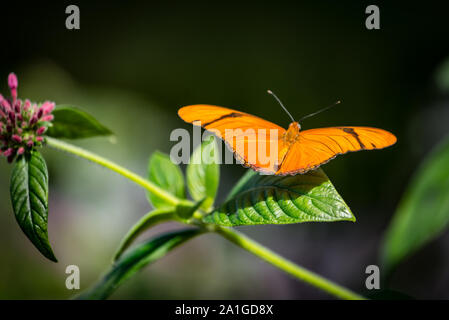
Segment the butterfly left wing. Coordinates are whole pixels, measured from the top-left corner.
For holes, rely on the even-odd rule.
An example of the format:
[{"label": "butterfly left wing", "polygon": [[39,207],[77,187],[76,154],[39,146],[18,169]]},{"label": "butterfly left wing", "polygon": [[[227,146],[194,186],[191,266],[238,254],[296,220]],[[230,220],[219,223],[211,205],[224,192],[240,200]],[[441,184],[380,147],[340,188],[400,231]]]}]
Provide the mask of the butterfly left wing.
[{"label": "butterfly left wing", "polygon": [[[248,166],[257,171],[274,174],[277,169],[278,162],[278,152],[270,152],[273,146],[281,148],[285,147],[282,137],[286,130],[283,128],[271,122],[250,114],[227,108],[209,105],[192,105],[180,108],[178,114],[184,121],[200,126],[216,134],[219,138],[223,139],[232,150],[236,158],[246,166]],[[274,159],[270,156],[274,154]]]},{"label": "butterfly left wing", "polygon": [[397,139],[392,133],[382,129],[367,127],[332,127],[300,131],[297,141],[291,145],[280,166],[275,175],[293,175],[299,173],[303,173],[314,169],[336,157],[337,155],[355,151],[379,149],[385,148],[394,144]]}]

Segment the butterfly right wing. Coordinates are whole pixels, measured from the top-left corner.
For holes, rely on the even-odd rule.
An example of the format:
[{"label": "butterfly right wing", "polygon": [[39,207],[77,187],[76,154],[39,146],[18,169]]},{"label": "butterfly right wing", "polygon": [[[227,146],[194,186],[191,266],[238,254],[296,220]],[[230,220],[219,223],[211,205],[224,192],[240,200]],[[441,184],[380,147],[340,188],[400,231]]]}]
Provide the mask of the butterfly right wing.
[{"label": "butterfly right wing", "polygon": [[282,139],[285,129],[273,123],[258,117],[232,109],[217,106],[207,105],[191,105],[179,109],[178,114],[184,121],[200,126],[212,132],[225,141],[229,148],[233,151],[235,156],[243,165],[248,166],[257,171],[274,174],[279,164],[279,152],[281,149],[285,151],[285,145]]},{"label": "butterfly right wing", "polygon": [[396,143],[397,139],[393,134],[385,130],[377,128],[367,127],[342,126],[338,127],[320,128],[300,131],[298,140],[291,145],[276,175],[289,175],[302,174],[310,170],[313,170],[333,159],[338,155],[356,151],[382,149],[390,146]]}]

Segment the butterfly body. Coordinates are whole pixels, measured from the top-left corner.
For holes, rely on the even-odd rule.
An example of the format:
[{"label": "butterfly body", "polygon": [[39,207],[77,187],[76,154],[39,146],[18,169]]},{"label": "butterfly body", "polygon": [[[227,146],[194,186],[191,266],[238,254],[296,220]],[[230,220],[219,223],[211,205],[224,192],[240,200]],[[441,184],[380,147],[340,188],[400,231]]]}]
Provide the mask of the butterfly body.
[{"label": "butterfly body", "polygon": [[288,130],[284,133],[282,138],[286,144],[290,144],[296,142],[299,138],[301,128],[298,122],[292,122],[289,126]]},{"label": "butterfly body", "polygon": [[243,165],[265,174],[286,175],[301,174],[314,169],[328,162],[340,154],[354,151],[380,149],[393,145],[396,141],[396,137],[389,132],[379,128],[346,126],[303,130],[298,122],[291,122],[287,130],[273,123],[258,117],[232,109],[208,105],[193,105],[181,108],[177,113],[184,121],[198,125],[214,133],[220,138],[224,140],[235,156]]}]

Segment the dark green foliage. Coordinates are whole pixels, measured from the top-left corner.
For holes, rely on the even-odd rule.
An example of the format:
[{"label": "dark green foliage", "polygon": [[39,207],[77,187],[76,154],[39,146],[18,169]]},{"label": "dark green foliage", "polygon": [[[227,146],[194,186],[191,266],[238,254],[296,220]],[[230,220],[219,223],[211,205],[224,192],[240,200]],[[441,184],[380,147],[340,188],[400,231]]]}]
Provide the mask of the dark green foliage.
[{"label": "dark green foliage", "polygon": [[31,154],[22,156],[17,160],[14,166],[11,177],[10,190],[12,205],[18,224],[29,239],[44,256],[53,261],[57,262],[48,240],[47,224],[48,216],[48,176],[47,167],[44,159],[38,151],[33,151]]}]

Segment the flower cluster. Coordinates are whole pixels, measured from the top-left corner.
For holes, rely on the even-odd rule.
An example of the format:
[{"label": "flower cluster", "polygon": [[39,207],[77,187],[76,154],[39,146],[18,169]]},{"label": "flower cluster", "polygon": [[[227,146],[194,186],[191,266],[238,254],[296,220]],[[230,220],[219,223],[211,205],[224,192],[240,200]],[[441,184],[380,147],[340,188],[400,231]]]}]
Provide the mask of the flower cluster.
[{"label": "flower cluster", "polygon": [[5,156],[10,163],[18,156],[31,151],[35,147],[41,146],[44,139],[43,135],[53,119],[52,111],[56,105],[52,102],[47,101],[39,105],[28,100],[23,101],[17,98],[17,93],[18,81],[15,74],[11,73],[8,78],[8,83],[11,93],[11,99],[5,99],[0,93],[0,155]]}]

